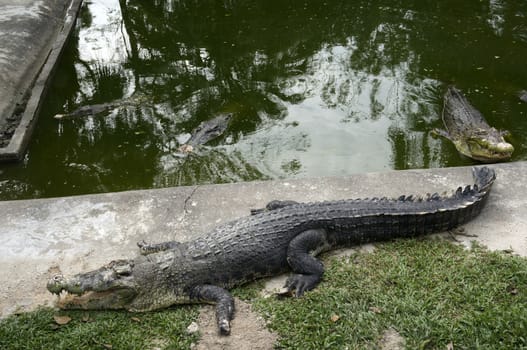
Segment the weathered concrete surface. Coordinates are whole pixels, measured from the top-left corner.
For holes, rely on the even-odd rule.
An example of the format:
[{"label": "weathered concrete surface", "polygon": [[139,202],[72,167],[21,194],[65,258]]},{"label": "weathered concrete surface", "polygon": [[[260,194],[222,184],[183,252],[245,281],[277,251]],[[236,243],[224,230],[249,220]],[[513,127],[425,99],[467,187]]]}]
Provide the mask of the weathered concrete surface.
[{"label": "weathered concrete surface", "polygon": [[[173,188],[48,199],[0,202],[0,311],[3,316],[18,310],[29,310],[40,304],[50,304],[54,299],[46,289],[47,279],[59,270],[68,275],[95,268],[114,259],[132,257],[138,254],[136,242],[142,240],[157,242],[168,240],[188,240],[219,224],[248,214],[250,208],[261,207],[273,199],[289,199],[304,201],[410,194],[450,190],[461,184],[472,183],[470,168],[454,168],[365,174],[339,178],[321,178]],[[475,239],[493,249],[513,249],[516,253],[527,256],[527,188],[524,179],[527,172],[527,162],[493,165],[497,171],[497,180],[486,209],[478,218],[465,226],[466,232],[478,237],[459,236],[458,239],[468,242]]]},{"label": "weathered concrete surface", "polygon": [[22,157],[34,127],[41,101],[60,55],[73,26],[82,0],[0,0],[0,161],[18,160]]}]

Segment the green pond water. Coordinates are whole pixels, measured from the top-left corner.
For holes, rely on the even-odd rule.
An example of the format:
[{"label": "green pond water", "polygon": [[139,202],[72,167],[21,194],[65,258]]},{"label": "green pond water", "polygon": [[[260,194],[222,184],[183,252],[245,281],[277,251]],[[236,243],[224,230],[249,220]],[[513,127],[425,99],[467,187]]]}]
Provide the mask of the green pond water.
[{"label": "green pond water", "polygon": [[[441,125],[442,97],[448,84],[455,84],[494,127],[509,130],[515,150],[512,161],[527,159],[527,104],[520,101],[516,92],[527,89],[527,1],[512,0],[378,1],[343,0],[339,1],[253,1],[171,0],[141,1],[91,0],[84,3],[75,32],[62,58],[39,117],[37,128],[23,162],[0,165],[0,199],[35,198],[172,186],[314,176],[337,176],[394,169],[443,167],[474,164],[472,160],[460,156],[450,142],[430,136],[430,130]],[[186,157],[177,150],[199,123],[226,112],[234,115],[225,133]],[[99,115],[66,120],[53,119],[54,114],[71,111],[82,106],[124,99],[133,102],[115,107]]]}]

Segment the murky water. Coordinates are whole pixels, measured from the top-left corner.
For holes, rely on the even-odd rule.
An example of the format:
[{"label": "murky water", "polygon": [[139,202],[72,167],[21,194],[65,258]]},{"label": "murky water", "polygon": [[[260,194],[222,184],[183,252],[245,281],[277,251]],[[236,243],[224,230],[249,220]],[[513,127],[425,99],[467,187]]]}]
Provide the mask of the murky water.
[{"label": "murky water", "polygon": [[[527,160],[527,106],[515,93],[527,89],[527,2],[514,0],[428,1],[257,1],[140,1],[93,0],[85,2],[75,34],[60,64],[27,155],[21,164],[0,165],[0,199],[43,197],[183,185],[297,177],[342,175],[392,169],[425,168],[473,164],[471,160],[461,157],[450,142],[429,136],[430,129],[441,126],[442,95],[449,83],[458,86],[494,127],[510,130],[515,151],[513,160]],[[187,156],[177,150],[195,126],[225,111],[234,114],[226,133]],[[53,116],[86,105],[121,100],[128,101],[98,115],[57,121]]]}]

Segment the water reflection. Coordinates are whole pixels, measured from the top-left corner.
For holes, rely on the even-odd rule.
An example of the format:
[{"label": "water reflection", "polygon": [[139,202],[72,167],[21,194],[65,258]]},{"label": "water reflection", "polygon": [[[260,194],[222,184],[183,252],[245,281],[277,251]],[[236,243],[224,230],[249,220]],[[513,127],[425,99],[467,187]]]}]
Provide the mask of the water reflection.
[{"label": "water reflection", "polygon": [[[278,13],[273,6],[258,4],[217,7],[209,3],[163,2],[147,9],[132,1],[126,4],[130,15],[126,23],[139,52],[159,52],[159,55],[144,54],[137,57],[142,61],[172,60],[163,84],[172,85],[169,80],[186,81],[189,88],[198,78],[205,88],[191,89],[189,96],[182,96],[172,106],[176,128],[189,117],[212,113],[214,108],[228,108],[244,121],[241,130],[234,134],[235,142],[230,148],[261,174],[271,177],[330,175],[379,170],[389,167],[395,144],[390,138],[389,127],[404,116],[408,77],[415,65],[415,56],[412,52],[400,53],[395,44],[407,40],[408,29],[392,23],[372,23],[369,32],[345,22],[335,31],[334,20],[339,9],[341,17],[358,10],[364,12],[363,6],[340,4],[340,9],[309,5],[299,8],[286,3],[286,10]],[[151,46],[152,35],[170,35],[176,35],[171,47]],[[169,153],[159,158],[163,172],[177,167]],[[277,30],[270,30],[276,23],[289,33],[277,42]],[[423,159],[409,159],[403,166],[424,166]],[[189,26],[189,19],[196,19],[197,14],[204,14],[204,18]],[[236,11],[249,15],[249,19],[236,16]],[[411,18],[411,12],[404,11],[403,18]],[[394,9],[386,8],[380,12],[392,13]],[[425,165],[434,166],[434,161],[427,160]],[[175,91],[184,95],[185,89],[181,88]],[[323,34],[334,31],[328,38]],[[413,152],[420,158],[422,152]],[[136,11],[144,17],[135,16]]]},{"label": "water reflection", "polygon": [[[88,2],[80,17],[82,25],[78,34],[78,44],[79,60],[89,64],[93,67],[100,66],[121,68],[121,65],[126,62],[130,54],[131,49],[127,32],[124,24],[120,5],[118,0],[99,0]],[[78,72],[79,77],[83,78],[83,72]]]},{"label": "water reflection", "polygon": [[[424,168],[469,164],[449,143],[429,137],[429,130],[440,125],[443,88],[455,82],[495,127],[510,130],[516,141],[515,159],[525,159],[527,153],[525,107],[513,97],[516,90],[526,89],[527,71],[522,69],[527,51],[527,2],[492,0],[476,2],[370,1],[363,0],[298,3],[293,1],[214,1],[158,0],[151,2],[132,0],[93,0],[83,5],[77,40],[72,43],[55,80],[53,94],[48,100],[25,164],[8,167],[0,176],[10,178],[13,188],[44,196],[204,183],[304,176],[342,175],[388,169]],[[201,122],[226,111],[234,115],[225,134],[200,148],[192,157],[181,157],[176,154],[183,138]],[[85,105],[121,100],[137,102],[118,105],[103,115],[58,122],[50,116]]]}]

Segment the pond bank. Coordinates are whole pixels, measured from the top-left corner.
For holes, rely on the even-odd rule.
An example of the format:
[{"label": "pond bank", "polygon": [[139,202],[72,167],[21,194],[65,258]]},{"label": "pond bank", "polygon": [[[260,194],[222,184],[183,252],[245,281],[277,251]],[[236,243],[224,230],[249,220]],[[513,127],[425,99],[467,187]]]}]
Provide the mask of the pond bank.
[{"label": "pond bank", "polygon": [[33,0],[0,0],[0,162],[21,160],[34,128],[42,101],[64,46],[74,26],[82,0],[55,0],[51,1]]}]

